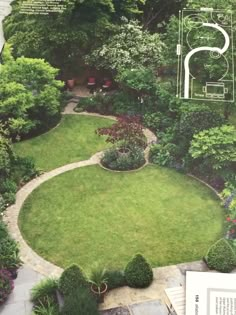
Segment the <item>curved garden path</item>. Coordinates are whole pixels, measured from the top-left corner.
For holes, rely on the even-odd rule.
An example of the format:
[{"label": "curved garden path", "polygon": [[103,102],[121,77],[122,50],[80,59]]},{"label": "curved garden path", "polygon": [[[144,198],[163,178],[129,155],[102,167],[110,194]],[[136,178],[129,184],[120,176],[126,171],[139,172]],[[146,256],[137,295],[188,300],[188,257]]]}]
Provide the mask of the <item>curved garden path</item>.
[{"label": "curved garden path", "polygon": [[[20,245],[20,256],[23,262],[30,266],[34,270],[46,276],[50,275],[58,277],[62,273],[63,269],[47,261],[38,255],[26,242],[23,238],[21,234],[20,230],[18,226],[18,217],[22,206],[25,201],[30,194],[38,187],[43,183],[52,178],[65,172],[78,168],[90,165],[94,165],[99,163],[102,156],[103,152],[98,152],[92,156],[87,160],[77,162],[65,165],[48,172],[44,173],[38,177],[35,178],[22,187],[16,194],[16,203],[8,207],[4,213],[3,219],[8,226],[11,234],[14,238]],[[83,112],[81,113],[77,113],[73,110],[76,105],[72,102],[69,102],[63,113],[64,114],[86,115],[107,118],[111,119],[116,120],[116,116],[106,116],[94,113],[89,113]],[[144,129],[144,133],[147,139],[148,146],[145,151],[146,162],[151,143],[156,142],[156,137],[149,129]]]},{"label": "curved garden path", "polygon": [[[38,187],[44,182],[62,173],[81,167],[98,164],[100,161],[103,152],[97,152],[90,159],[65,165],[43,174],[28,183],[17,192],[15,204],[7,208],[4,214],[4,220],[8,225],[11,235],[19,242],[20,248],[20,254],[21,258],[24,263],[24,267],[20,269],[20,278],[19,293],[18,289],[14,292],[8,304],[5,305],[4,309],[0,311],[4,315],[8,315],[15,314],[17,308],[17,315],[19,312],[19,307],[24,307],[25,311],[22,311],[21,315],[28,315],[32,305],[29,301],[30,300],[29,289],[40,280],[42,276],[59,277],[63,269],[45,260],[30,248],[23,238],[18,226],[18,218],[22,205],[31,192]],[[200,261],[163,267],[158,267],[153,269],[154,275],[154,279],[150,287],[141,290],[128,287],[119,288],[111,291],[106,295],[105,302],[99,306],[103,310],[114,308],[127,310],[127,314],[134,314],[136,310],[140,314],[147,313],[154,310],[156,314],[162,310],[161,314],[167,315],[167,311],[164,306],[165,302],[165,298],[164,289],[170,287],[184,285],[185,281],[185,274],[186,270],[203,271],[209,270],[203,261]],[[78,113],[74,112],[75,102],[69,102],[63,114],[91,115],[93,116],[104,117],[115,120],[115,117],[89,113]],[[144,133],[147,138],[148,146],[146,150],[146,158],[151,143],[156,142],[156,136],[150,131],[145,128]],[[22,291],[25,295],[22,300]],[[31,282],[28,284],[29,278]]]}]

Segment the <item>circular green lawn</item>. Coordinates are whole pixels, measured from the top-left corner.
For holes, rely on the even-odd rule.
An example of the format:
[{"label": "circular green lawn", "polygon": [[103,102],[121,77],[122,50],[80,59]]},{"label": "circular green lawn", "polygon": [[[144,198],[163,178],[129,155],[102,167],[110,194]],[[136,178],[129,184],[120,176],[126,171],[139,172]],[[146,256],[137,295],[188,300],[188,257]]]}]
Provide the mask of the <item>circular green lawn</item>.
[{"label": "circular green lawn", "polygon": [[194,179],[169,169],[149,165],[140,171],[128,173],[115,173],[103,170],[98,166],[91,166],[78,169],[65,173],[50,180],[34,191],[26,201],[21,211],[19,219],[19,225],[25,239],[34,250],[46,259],[64,268],[72,263],[77,263],[87,270],[96,263],[109,268],[122,268],[135,253],[141,253],[151,262],[152,266],[165,265],[201,259],[211,244],[222,235],[223,221],[223,213],[219,200],[212,191]]}]

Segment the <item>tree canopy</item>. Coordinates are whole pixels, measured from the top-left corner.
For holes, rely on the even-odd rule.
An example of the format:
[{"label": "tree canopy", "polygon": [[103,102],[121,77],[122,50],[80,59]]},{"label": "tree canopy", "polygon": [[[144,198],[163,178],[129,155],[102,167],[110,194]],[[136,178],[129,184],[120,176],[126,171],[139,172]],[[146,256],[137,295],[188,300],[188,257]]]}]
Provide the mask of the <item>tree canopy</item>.
[{"label": "tree canopy", "polygon": [[59,71],[48,64],[48,63],[41,59],[36,59],[21,57],[15,60],[10,57],[10,48],[6,45],[3,57],[4,64],[0,66],[0,119],[9,130],[12,136],[14,137],[26,134],[32,129],[39,128],[43,126],[46,127],[50,120],[52,120],[60,113],[60,99],[61,95],[60,90],[63,84],[59,81],[54,79],[58,72]]}]

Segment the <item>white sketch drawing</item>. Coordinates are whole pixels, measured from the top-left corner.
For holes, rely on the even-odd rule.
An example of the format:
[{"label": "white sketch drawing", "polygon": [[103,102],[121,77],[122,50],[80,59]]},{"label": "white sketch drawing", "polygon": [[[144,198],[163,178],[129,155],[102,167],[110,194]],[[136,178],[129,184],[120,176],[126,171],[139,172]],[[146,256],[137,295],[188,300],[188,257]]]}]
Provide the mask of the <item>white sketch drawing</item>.
[{"label": "white sketch drawing", "polygon": [[214,10],[210,8],[203,8],[199,10],[193,10],[185,9],[180,12],[179,29],[179,41],[177,45],[178,64],[177,87],[177,97],[185,99],[192,99],[234,102],[234,72],[233,39],[232,16],[232,12],[220,10]]}]

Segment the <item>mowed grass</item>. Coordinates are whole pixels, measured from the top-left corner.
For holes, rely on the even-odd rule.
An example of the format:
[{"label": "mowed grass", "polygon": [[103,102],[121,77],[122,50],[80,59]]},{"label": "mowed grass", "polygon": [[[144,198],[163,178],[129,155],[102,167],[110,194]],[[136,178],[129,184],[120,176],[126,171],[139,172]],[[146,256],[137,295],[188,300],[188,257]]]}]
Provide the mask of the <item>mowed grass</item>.
[{"label": "mowed grass", "polygon": [[21,156],[30,156],[34,158],[36,163],[36,166],[46,171],[54,169],[65,164],[88,159],[97,152],[105,149],[109,145],[105,142],[105,138],[98,136],[95,132],[96,129],[100,127],[110,126],[114,122],[108,119],[97,117],[74,115],[64,115],[59,126],[45,134],[31,139],[14,144],[14,151]]},{"label": "mowed grass", "polygon": [[128,173],[115,173],[103,170],[98,166],[91,166],[78,169],[60,175],[41,185],[26,201],[20,213],[19,220],[19,225],[24,238],[35,251],[46,259],[62,267],[66,267],[72,263],[77,263],[87,270],[91,268],[95,263],[110,268],[123,268],[131,257],[138,252],[143,254],[151,262],[152,266],[166,265],[197,260],[201,259],[211,244],[223,235],[223,210],[217,197],[212,191],[197,181],[173,170],[150,165],[140,171]]}]

